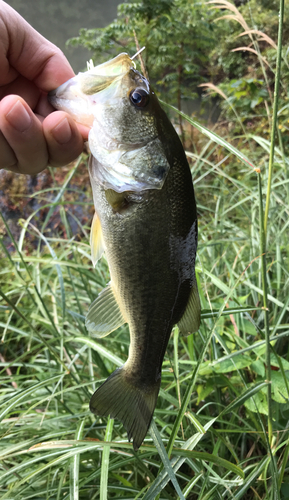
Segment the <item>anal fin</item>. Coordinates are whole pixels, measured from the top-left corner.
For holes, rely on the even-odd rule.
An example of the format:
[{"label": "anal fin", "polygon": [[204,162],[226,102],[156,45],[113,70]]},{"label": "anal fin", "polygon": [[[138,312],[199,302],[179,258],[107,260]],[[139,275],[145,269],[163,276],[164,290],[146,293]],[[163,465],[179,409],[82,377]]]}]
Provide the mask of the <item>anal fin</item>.
[{"label": "anal fin", "polygon": [[88,311],[85,322],[87,330],[93,333],[96,337],[101,338],[107,335],[125,323],[126,321],[120,309],[111,285],[110,283],[99,295],[91,305]]},{"label": "anal fin", "polygon": [[196,281],[194,282],[192,287],[186,308],[184,313],[181,319],[178,324],[180,331],[181,335],[188,335],[195,332],[199,329],[200,323],[200,317],[201,311],[199,295]]}]

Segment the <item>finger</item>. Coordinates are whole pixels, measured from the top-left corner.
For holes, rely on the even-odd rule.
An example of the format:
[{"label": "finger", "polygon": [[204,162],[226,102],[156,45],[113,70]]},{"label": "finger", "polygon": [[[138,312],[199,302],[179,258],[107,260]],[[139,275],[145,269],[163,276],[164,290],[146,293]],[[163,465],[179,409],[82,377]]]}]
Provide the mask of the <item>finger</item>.
[{"label": "finger", "polygon": [[8,84],[4,85],[0,85],[0,100],[6,96],[11,95],[17,95],[23,98],[32,110],[34,110],[38,104],[40,98],[41,98],[42,94],[41,90],[32,82],[23,77],[24,76],[19,75],[14,81]]},{"label": "finger", "polygon": [[[35,174],[40,172],[47,166],[48,158],[48,152],[44,134],[43,136],[42,126],[40,122],[23,99],[18,96],[12,95],[3,98],[0,104],[0,129],[2,133],[0,167],[24,174]],[[12,164],[13,154],[14,156],[14,163]]]},{"label": "finger", "polygon": [[12,149],[7,142],[1,131],[0,132],[0,149],[1,153],[0,162],[0,170],[3,169],[8,170],[14,172],[19,172],[17,165],[18,163],[17,159]]},{"label": "finger", "polygon": [[17,72],[29,80],[34,82],[36,86],[47,92],[52,89],[56,88],[70,78],[74,76],[73,70],[61,50],[46,39],[35,30],[11,7],[4,2],[0,2],[1,6],[0,11],[0,20],[1,42],[4,49],[3,53],[0,53],[0,67],[2,68],[0,76],[0,80],[2,84],[10,83],[17,76]]},{"label": "finger", "polygon": [[77,126],[71,117],[66,113],[62,111],[57,111],[50,114],[43,122],[43,130],[47,143],[49,158],[49,165],[56,167],[66,165],[77,158],[83,150],[84,142],[83,138]]}]

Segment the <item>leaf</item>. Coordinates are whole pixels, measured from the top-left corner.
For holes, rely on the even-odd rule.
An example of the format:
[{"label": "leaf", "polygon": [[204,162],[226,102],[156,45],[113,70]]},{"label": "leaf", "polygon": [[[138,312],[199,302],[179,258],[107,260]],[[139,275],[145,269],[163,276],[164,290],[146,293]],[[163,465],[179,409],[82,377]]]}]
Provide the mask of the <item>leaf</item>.
[{"label": "leaf", "polygon": [[268,415],[268,406],[266,394],[261,393],[257,393],[253,401],[250,399],[246,400],[244,404],[245,404],[246,408],[251,411],[257,413],[258,410],[258,412],[263,414]]},{"label": "leaf", "polygon": [[281,357],[278,354],[277,356],[273,353],[271,353],[270,356],[270,361],[272,366],[279,367],[279,363],[278,360],[282,362],[282,367],[283,365],[284,370],[289,370],[289,363],[285,358]]},{"label": "leaf", "polygon": [[246,404],[246,403],[251,397],[259,394],[257,393],[269,384],[266,382],[262,382],[257,384],[253,385],[237,398],[230,403],[220,414],[217,418],[220,418],[227,413],[230,412],[237,407],[238,407],[243,404],[247,405]]},{"label": "leaf", "polygon": [[[283,376],[281,372],[272,371],[271,373],[272,393],[272,399],[279,403],[283,404],[288,403],[288,395],[286,385]],[[287,372],[286,371],[285,375],[287,378],[288,381],[289,379],[289,373]]]},{"label": "leaf", "polygon": [[245,319],[243,319],[242,329],[246,335],[249,335],[256,336],[258,332],[257,332],[255,327],[254,326],[249,320]]},{"label": "leaf", "polygon": [[234,356],[233,361],[228,357],[226,360],[222,361],[219,363],[214,364],[213,369],[214,372],[219,373],[226,373],[244,368],[249,366],[253,363],[253,359],[252,359],[248,356],[240,354],[241,355]]},{"label": "leaf", "polygon": [[263,379],[265,376],[265,367],[264,363],[260,360],[255,360],[251,365],[251,370],[252,370],[257,374],[261,376]]},{"label": "leaf", "polygon": [[205,399],[209,394],[215,390],[215,385],[209,380],[204,387],[202,384],[197,386],[198,399],[196,404],[199,405],[201,401]]}]

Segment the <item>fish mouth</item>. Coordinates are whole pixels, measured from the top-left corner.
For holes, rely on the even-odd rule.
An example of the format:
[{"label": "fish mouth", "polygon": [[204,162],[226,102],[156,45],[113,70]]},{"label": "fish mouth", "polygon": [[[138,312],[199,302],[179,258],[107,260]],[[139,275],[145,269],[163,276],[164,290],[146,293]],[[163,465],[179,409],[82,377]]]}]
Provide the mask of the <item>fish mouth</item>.
[{"label": "fish mouth", "polygon": [[68,112],[79,122],[91,126],[93,121],[93,115],[91,103],[92,96],[97,96],[97,100],[101,100],[101,91],[105,90],[111,87],[112,98],[113,96],[115,84],[132,70],[135,70],[135,63],[126,53],[122,53],[111,60],[97,66],[93,67],[91,63],[88,66],[88,71],[80,73],[55,89],[48,92],[48,100],[54,108]]},{"label": "fish mouth", "polygon": [[61,104],[61,101],[66,101],[78,99],[83,99],[83,95],[79,86],[78,78],[79,74],[78,76],[72,78],[61,85],[55,89],[50,91],[48,94],[48,99],[51,104],[55,104],[58,109]]},{"label": "fish mouth", "polygon": [[135,63],[126,53],[122,53],[111,60],[97,66],[92,67],[91,63],[88,63],[88,71],[80,73],[55,89],[49,92],[48,95],[50,102],[58,98],[62,98],[69,99],[81,97],[81,93],[87,96],[98,93],[110,86],[114,82],[120,79],[132,69],[135,69]]},{"label": "fish mouth", "polygon": [[76,76],[55,89],[49,92],[47,97],[49,102],[55,109],[64,111],[70,114],[75,120],[77,122],[91,127],[93,123],[94,118],[90,104],[86,96],[82,93],[77,80]]}]

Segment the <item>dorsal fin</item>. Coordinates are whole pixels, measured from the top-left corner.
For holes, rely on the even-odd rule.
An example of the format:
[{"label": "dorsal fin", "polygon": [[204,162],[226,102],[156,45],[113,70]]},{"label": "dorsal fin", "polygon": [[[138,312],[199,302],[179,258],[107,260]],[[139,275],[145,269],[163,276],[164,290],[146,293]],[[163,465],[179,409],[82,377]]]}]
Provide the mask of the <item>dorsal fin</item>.
[{"label": "dorsal fin", "polygon": [[181,335],[188,335],[195,332],[199,329],[200,323],[200,315],[201,311],[199,295],[196,280],[192,287],[187,305],[184,313],[181,319],[178,324],[180,331]]},{"label": "dorsal fin", "polygon": [[104,251],[104,244],[102,230],[99,217],[98,216],[96,212],[95,212],[92,223],[91,228],[90,236],[91,256],[94,268],[99,259],[100,259]]}]

